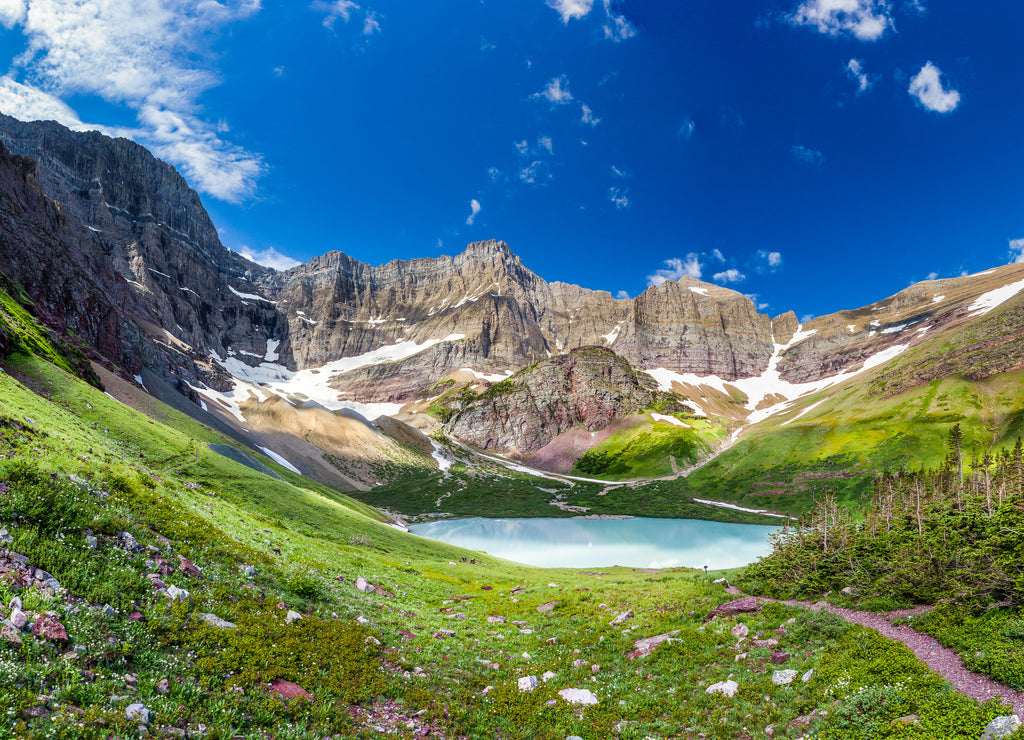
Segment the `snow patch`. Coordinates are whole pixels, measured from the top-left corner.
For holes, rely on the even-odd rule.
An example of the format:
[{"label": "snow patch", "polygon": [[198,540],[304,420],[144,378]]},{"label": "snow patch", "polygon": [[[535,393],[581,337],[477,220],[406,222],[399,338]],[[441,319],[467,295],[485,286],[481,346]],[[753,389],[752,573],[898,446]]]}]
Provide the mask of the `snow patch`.
[{"label": "snow patch", "polygon": [[431,455],[437,462],[439,470],[445,474],[445,477],[448,477],[448,472],[452,465],[452,460],[447,456],[443,447],[435,440],[431,439],[432,448]]},{"label": "snow patch", "polygon": [[772,513],[765,510],[745,508],[723,502],[719,502],[694,498],[693,501],[707,505],[735,510],[744,512],[753,513],[780,518],[792,518],[785,515]]},{"label": "snow patch", "polygon": [[618,323],[608,334],[601,336],[606,340],[609,345],[611,345],[615,342],[618,337],[620,333],[622,324]]},{"label": "snow patch", "polygon": [[486,374],[467,367],[460,368],[459,372],[464,372],[471,373],[475,378],[491,382],[499,382],[505,380],[513,374],[511,370],[507,371],[503,374]]},{"label": "snow patch", "polygon": [[282,456],[270,449],[259,445],[256,446],[265,454],[276,462],[294,473],[301,474],[297,468]]},{"label": "snow patch", "polygon": [[198,297],[199,294],[197,293],[193,290],[187,287],[180,287],[180,290],[186,292],[192,293]]},{"label": "snow patch", "polygon": [[139,386],[143,388],[148,394],[148,390],[143,382],[141,375],[136,375],[135,374],[134,379]]},{"label": "snow patch", "polygon": [[854,333],[855,331],[855,325],[847,325],[849,332]]},{"label": "snow patch", "polygon": [[708,289],[705,288],[693,287],[688,288],[693,292],[705,296],[709,296]]},{"label": "snow patch", "polygon": [[167,274],[157,270],[153,268],[147,268],[149,271],[153,273],[161,276],[167,278],[171,278],[171,276]]},{"label": "snow patch", "polygon": [[978,297],[968,308],[969,316],[980,316],[988,313],[1014,296],[1024,288],[1024,280],[1008,284],[1001,287],[985,293]]},{"label": "snow patch", "polygon": [[690,428],[690,426],[674,416],[664,415],[657,413],[651,413],[650,415],[653,420],[665,422],[685,428]]},{"label": "snow patch", "polygon": [[268,362],[273,362],[279,359],[280,355],[276,350],[280,345],[280,340],[272,339],[268,339],[266,352],[264,359]]},{"label": "snow patch", "polygon": [[895,325],[897,326],[888,327],[880,332],[882,334],[891,334],[898,333],[909,327],[913,325],[913,323],[904,323],[906,324]]},{"label": "snow patch", "polygon": [[945,299],[945,295],[934,295],[932,301],[934,303],[938,303]]},{"label": "snow patch", "polygon": [[245,300],[250,300],[263,301],[276,306],[276,302],[255,294],[244,293],[240,292],[230,285],[228,285],[229,290],[238,297]]},{"label": "snow patch", "polygon": [[815,403],[810,406],[796,416],[784,422],[782,425],[785,426],[802,417],[820,405],[827,399],[823,399]]}]

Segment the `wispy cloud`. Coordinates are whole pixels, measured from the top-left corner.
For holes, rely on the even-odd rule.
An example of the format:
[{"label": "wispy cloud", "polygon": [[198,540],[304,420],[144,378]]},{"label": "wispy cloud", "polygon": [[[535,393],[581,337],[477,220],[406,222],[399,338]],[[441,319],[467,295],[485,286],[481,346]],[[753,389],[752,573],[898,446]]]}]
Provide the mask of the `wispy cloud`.
[{"label": "wispy cloud", "polygon": [[685,118],[679,129],[679,135],[689,140],[694,135],[696,128],[696,122],[691,118]]},{"label": "wispy cloud", "polygon": [[151,148],[156,155],[180,167],[196,188],[226,201],[239,201],[250,196],[263,169],[262,159],[223,139],[224,126],[201,118],[200,96],[221,82],[209,46],[220,30],[233,23],[253,16],[260,8],[259,0],[230,0],[222,3],[205,0],[149,0],[145,3],[101,2],[65,2],[57,0],[0,1],[0,23],[21,29],[29,42],[2,83],[4,99],[12,106],[4,109],[26,119],[54,118],[78,128],[104,128],[81,123],[76,113],[62,100],[71,95],[95,95],[112,104],[126,107],[135,113],[139,127],[117,129],[117,133],[137,140]]},{"label": "wispy cloud", "polygon": [[472,199],[470,202],[471,213],[466,220],[466,225],[473,225],[476,217],[482,211],[482,207],[477,199]]},{"label": "wispy cloud", "polygon": [[370,36],[381,31],[381,27],[375,12],[369,11],[365,15],[362,33],[365,36]]},{"label": "wispy cloud", "polygon": [[712,278],[713,282],[728,283],[733,283],[740,282],[746,279],[746,276],[738,270],[734,268],[730,268],[728,269],[714,274]]},{"label": "wispy cloud", "polygon": [[627,20],[623,14],[615,12],[612,0],[603,0],[603,3],[606,16],[606,21],[602,27],[606,39],[610,40],[617,43],[627,40],[636,36],[636,28]]},{"label": "wispy cloud", "polygon": [[926,109],[941,113],[949,113],[956,109],[960,102],[960,93],[955,90],[947,90],[943,88],[940,77],[942,72],[929,61],[922,68],[911,80],[908,90],[909,94],[916,98]]},{"label": "wispy cloud", "polygon": [[531,95],[531,98],[537,100],[546,100],[553,105],[563,105],[569,103],[574,99],[569,89],[569,82],[565,74],[551,79],[542,91]]},{"label": "wispy cloud", "polygon": [[862,41],[874,41],[882,37],[888,29],[893,27],[890,4],[885,0],[806,0],[787,18],[792,25],[811,27],[824,34],[831,36],[852,36]]},{"label": "wispy cloud", "polygon": [[322,23],[327,29],[333,29],[337,20],[341,20],[346,23],[350,21],[352,11],[357,10],[361,7],[351,0],[335,0],[331,2],[318,1],[313,3],[311,7],[315,10],[325,13]]},{"label": "wispy cloud", "polygon": [[824,155],[820,151],[812,149],[802,145],[793,145],[791,148],[791,154],[799,161],[816,166],[821,165],[824,161]]},{"label": "wispy cloud", "polygon": [[613,187],[609,189],[608,198],[617,210],[621,210],[629,207],[630,203],[628,195],[628,189],[622,189]]},{"label": "wispy cloud", "polygon": [[1011,262],[1014,263],[1024,263],[1024,238],[1018,238],[1009,240],[1009,246]]},{"label": "wispy cloud", "polygon": [[253,250],[247,246],[242,246],[234,251],[253,262],[277,270],[283,271],[302,264],[302,263],[280,252],[276,249],[272,247],[259,251]]},{"label": "wispy cloud", "polygon": [[560,15],[563,22],[567,24],[569,20],[574,18],[578,19],[584,17],[591,11],[594,0],[548,0],[547,5],[556,10]]},{"label": "wispy cloud", "polygon": [[658,286],[669,280],[678,280],[684,276],[700,279],[702,274],[702,266],[697,253],[689,253],[685,259],[675,258],[665,260],[666,267],[658,270],[654,273],[647,276],[648,286]]},{"label": "wispy cloud", "polygon": [[488,179],[493,183],[503,182],[507,179],[500,169],[496,167],[490,167],[487,171]]},{"label": "wispy cloud", "polygon": [[519,173],[519,180],[525,184],[540,185],[550,182],[553,178],[548,163],[542,160],[534,160],[528,165],[522,168]]},{"label": "wispy cloud", "polygon": [[580,123],[585,125],[596,126],[601,122],[600,118],[596,116],[588,105],[582,103],[581,110],[581,114]]},{"label": "wispy cloud", "polygon": [[874,83],[871,78],[864,70],[862,60],[854,59],[850,59],[844,69],[847,75],[856,85],[858,95],[866,93]]},{"label": "wispy cloud", "polygon": [[551,138],[547,136],[542,136],[538,138],[537,145],[542,149],[546,150],[549,154],[553,154],[553,143]]},{"label": "wispy cloud", "polygon": [[612,175],[618,178],[629,178],[630,176],[628,172],[624,171],[611,164],[610,169]]},{"label": "wispy cloud", "polygon": [[630,299],[631,297],[628,292],[624,290],[620,290],[616,295],[616,299]]}]

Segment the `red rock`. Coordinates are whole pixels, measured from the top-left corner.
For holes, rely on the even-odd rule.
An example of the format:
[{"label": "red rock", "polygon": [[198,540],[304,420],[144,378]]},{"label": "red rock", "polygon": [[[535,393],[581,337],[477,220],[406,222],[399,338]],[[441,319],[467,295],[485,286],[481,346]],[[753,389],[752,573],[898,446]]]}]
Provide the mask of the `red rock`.
[{"label": "red rock", "polygon": [[62,624],[54,618],[40,615],[36,619],[31,628],[32,633],[44,639],[54,641],[65,641],[68,639],[66,631]]},{"label": "red rock", "polygon": [[127,619],[132,622],[142,622],[143,618],[141,613],[135,610]]},{"label": "red rock", "polygon": [[201,578],[201,572],[194,564],[183,556],[179,555],[178,558],[180,571],[186,575],[197,578]]},{"label": "red rock", "polygon": [[761,603],[757,598],[748,596],[723,603],[708,613],[705,619],[707,621],[717,616],[728,616],[743,613],[756,612],[761,609]]},{"label": "red rock", "polygon": [[307,691],[297,684],[281,679],[274,679],[270,685],[271,689],[285,699],[294,699],[301,698],[306,700],[313,701],[313,697]]},{"label": "red rock", "polygon": [[771,655],[771,659],[772,663],[777,664],[783,664],[790,659],[791,655],[790,653],[782,652],[776,652]]},{"label": "red rock", "polygon": [[4,624],[0,630],[0,639],[16,646],[20,646],[22,642],[19,632],[16,628],[8,624]]},{"label": "red rock", "polygon": [[634,650],[627,654],[627,659],[633,659],[649,655],[658,646],[679,633],[679,629],[671,632],[651,637],[638,640],[634,642]]}]

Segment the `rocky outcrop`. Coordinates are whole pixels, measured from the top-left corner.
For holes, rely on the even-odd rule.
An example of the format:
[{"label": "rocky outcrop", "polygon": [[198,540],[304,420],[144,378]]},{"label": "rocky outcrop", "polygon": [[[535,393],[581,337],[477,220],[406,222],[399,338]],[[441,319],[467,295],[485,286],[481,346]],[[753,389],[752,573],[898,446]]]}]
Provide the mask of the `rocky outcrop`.
[{"label": "rocky outcrop", "polygon": [[617,418],[630,415],[650,405],[657,396],[648,377],[636,372],[623,358],[604,348],[586,347],[542,362],[490,387],[478,398],[453,415],[446,426],[449,432],[481,448],[507,452],[515,451],[525,454],[539,449],[561,433],[580,426],[590,431],[600,430]]}]

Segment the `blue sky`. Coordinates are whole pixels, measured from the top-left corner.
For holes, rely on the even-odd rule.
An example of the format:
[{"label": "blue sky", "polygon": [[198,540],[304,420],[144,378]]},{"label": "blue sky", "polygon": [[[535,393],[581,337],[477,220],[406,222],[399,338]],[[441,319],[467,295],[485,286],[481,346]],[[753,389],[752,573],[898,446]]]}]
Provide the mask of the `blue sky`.
[{"label": "blue sky", "polygon": [[1021,195],[1024,60],[1018,50],[1024,4],[1000,0],[984,5],[943,0],[797,0],[709,2],[641,0],[332,1],[275,3],[268,0],[0,0],[0,110],[19,117],[48,119],[134,138],[180,169],[201,194],[227,246],[277,265],[338,249],[366,262],[457,253],[471,240],[502,238],[542,277],[635,296],[653,282],[687,273],[751,294],[763,312],[810,316],[863,305],[930,276],[949,277],[1016,260],[1024,249]]}]

